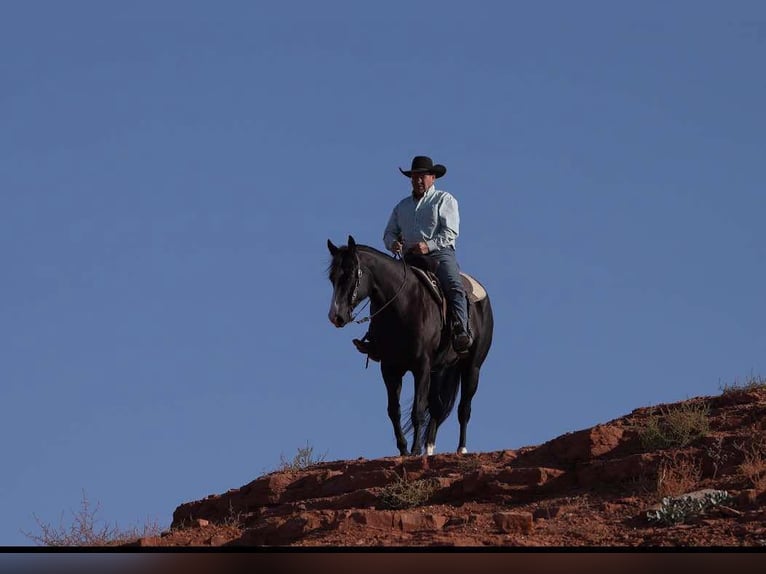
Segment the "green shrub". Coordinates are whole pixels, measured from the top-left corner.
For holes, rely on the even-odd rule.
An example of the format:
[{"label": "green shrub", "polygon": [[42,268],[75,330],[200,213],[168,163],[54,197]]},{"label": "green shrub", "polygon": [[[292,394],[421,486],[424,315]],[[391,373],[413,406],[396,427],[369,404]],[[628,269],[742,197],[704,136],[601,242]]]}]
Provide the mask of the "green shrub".
[{"label": "green shrub", "polygon": [[650,415],[645,425],[639,430],[639,436],[644,449],[658,449],[680,447],[686,446],[695,440],[708,434],[710,429],[709,422],[709,408],[706,404],[694,403],[689,402],[677,406],[659,409],[659,412]]},{"label": "green shrub", "polygon": [[672,498],[667,497],[663,498],[661,507],[659,509],[647,512],[647,517],[649,521],[665,525],[671,525],[683,523],[690,519],[698,516],[714,506],[726,501],[730,498],[728,492],[720,490],[717,490],[703,494],[703,496],[695,497],[688,495]]}]

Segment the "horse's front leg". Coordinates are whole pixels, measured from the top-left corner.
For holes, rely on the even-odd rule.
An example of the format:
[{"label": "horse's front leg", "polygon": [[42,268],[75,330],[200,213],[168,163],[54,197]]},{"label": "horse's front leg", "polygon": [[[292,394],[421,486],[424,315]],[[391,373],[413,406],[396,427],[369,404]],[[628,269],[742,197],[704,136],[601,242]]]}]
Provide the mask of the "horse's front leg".
[{"label": "horse's front leg", "polygon": [[420,368],[413,371],[414,385],[414,397],[411,415],[411,419],[413,431],[413,442],[411,450],[411,455],[420,455],[422,451],[424,436],[424,429],[426,409],[428,408],[428,398],[430,386],[430,364],[425,364]]},{"label": "horse's front leg", "polygon": [[387,389],[388,405],[387,412],[393,426],[397,447],[401,455],[407,455],[407,442],[401,426],[400,395],[402,385],[402,381],[405,371],[389,366],[386,362],[381,362],[381,372]]}]

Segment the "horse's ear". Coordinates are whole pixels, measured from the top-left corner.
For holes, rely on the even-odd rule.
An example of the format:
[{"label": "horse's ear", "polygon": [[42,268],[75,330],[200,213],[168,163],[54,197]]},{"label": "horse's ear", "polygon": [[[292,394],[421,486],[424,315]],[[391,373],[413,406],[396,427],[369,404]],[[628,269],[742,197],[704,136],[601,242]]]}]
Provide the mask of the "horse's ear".
[{"label": "horse's ear", "polygon": [[348,245],[349,249],[353,249],[356,247],[356,243],[354,239],[350,234],[348,237]]},{"label": "horse's ear", "polygon": [[339,250],[331,241],[329,238],[327,241],[327,245],[331,255],[335,256],[335,255]]}]

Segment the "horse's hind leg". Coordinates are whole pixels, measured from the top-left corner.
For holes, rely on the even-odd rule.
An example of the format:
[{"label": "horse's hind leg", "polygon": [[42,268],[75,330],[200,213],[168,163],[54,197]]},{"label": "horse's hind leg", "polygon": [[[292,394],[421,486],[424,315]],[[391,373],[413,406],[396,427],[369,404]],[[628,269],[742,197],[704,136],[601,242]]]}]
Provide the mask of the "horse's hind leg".
[{"label": "horse's hind leg", "polygon": [[430,365],[426,363],[425,366],[413,371],[414,385],[414,397],[411,415],[411,419],[413,431],[413,442],[410,454],[419,456],[422,452],[422,448],[424,440],[424,428],[430,388]]},{"label": "horse's hind leg", "polygon": [[425,435],[426,454],[430,455],[434,454],[436,437],[439,427],[447,417],[452,408],[459,384],[459,371],[453,368],[442,368],[431,372],[429,398],[428,404],[429,420]]},{"label": "horse's hind leg", "polygon": [[471,403],[478,387],[480,367],[469,363],[462,372],[461,383],[460,401],[458,407],[459,435],[459,442],[457,452],[463,454],[467,453],[466,442],[466,433],[471,414]]},{"label": "horse's hind leg", "polygon": [[431,387],[429,395],[428,408],[429,414],[427,427],[425,433],[425,443],[426,453],[429,457],[435,453],[435,444],[436,436],[439,424],[440,409],[438,407],[439,398],[438,393],[434,386],[436,374],[432,372],[431,377]]},{"label": "horse's hind leg", "polygon": [[401,424],[400,395],[404,371],[392,368],[381,362],[381,372],[387,389],[388,405],[387,412],[393,426],[397,447],[401,455],[407,455],[407,442],[402,429]]}]

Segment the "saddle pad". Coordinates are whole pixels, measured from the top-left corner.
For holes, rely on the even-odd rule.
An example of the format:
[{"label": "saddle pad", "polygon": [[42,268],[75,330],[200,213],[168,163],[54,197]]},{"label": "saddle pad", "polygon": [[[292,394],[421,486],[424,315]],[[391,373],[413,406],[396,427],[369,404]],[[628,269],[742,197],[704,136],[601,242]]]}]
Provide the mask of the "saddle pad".
[{"label": "saddle pad", "polygon": [[484,288],[476,279],[461,271],[461,277],[463,281],[464,288],[471,303],[477,302],[485,298],[487,294]]},{"label": "saddle pad", "polygon": [[[480,301],[486,297],[487,293],[483,286],[474,278],[466,273],[460,272],[461,277],[465,291],[470,302],[473,303]],[[435,297],[437,301],[441,302],[442,295],[438,285],[438,281],[432,273],[428,273],[416,267],[411,267],[418,277],[430,288],[431,292]]]}]

